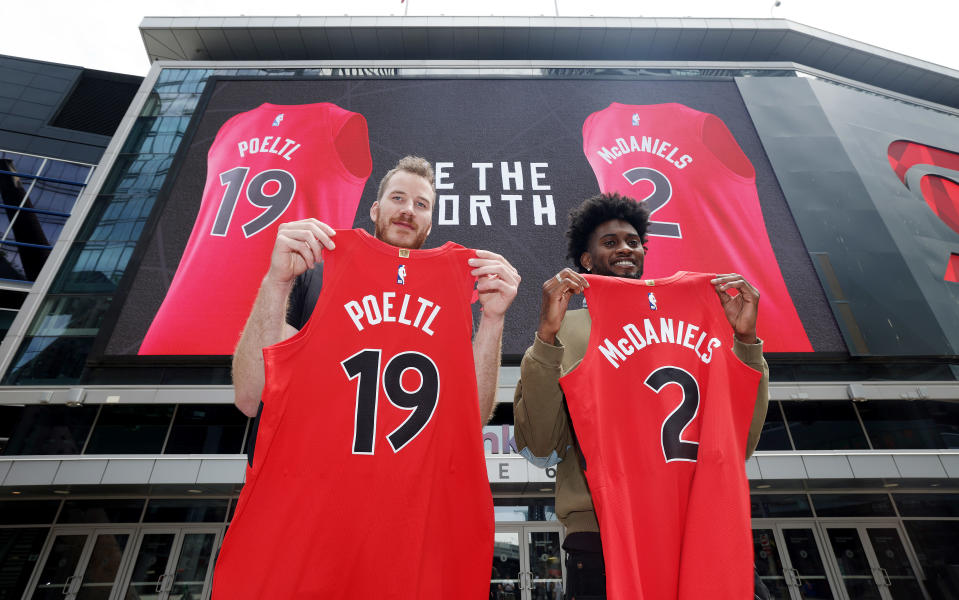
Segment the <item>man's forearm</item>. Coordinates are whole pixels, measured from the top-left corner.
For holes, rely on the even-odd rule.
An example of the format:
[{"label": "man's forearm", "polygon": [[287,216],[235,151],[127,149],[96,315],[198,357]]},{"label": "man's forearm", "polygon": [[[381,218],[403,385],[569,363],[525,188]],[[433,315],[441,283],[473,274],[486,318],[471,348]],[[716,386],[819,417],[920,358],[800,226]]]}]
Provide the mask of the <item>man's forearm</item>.
[{"label": "man's forearm", "polygon": [[473,340],[473,352],[481,421],[481,425],[485,425],[491,417],[494,410],[501,354],[501,346],[504,321],[503,317],[488,317],[484,314],[480,320],[479,326]]},{"label": "man's forearm", "polygon": [[277,343],[288,337],[285,333],[286,324],[285,315],[291,284],[287,282],[276,283],[267,277],[262,282],[249,318],[235,350],[232,365],[236,406],[246,415],[252,417],[256,415],[265,380],[262,348]]}]

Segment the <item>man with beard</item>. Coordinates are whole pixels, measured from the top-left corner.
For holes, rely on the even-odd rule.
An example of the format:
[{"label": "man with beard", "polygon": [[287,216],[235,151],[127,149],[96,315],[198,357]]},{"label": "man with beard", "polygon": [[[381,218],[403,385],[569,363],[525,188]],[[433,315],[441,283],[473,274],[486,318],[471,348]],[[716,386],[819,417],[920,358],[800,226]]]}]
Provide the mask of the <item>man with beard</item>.
[{"label": "man with beard", "polygon": [[[584,471],[585,465],[559,380],[583,360],[589,340],[591,319],[587,309],[567,310],[571,297],[582,292],[589,285],[582,273],[638,279],[642,277],[647,244],[648,209],[645,204],[614,194],[603,194],[589,199],[570,213],[568,256],[579,269],[564,268],[543,284],[540,319],[533,343],[522,359],[521,376],[514,395],[515,444],[529,460],[542,467],[556,465],[556,512],[566,528],[564,547],[567,553],[567,599],[606,598],[605,565],[598,521]],[[768,404],[768,368],[762,355],[762,341],[755,335],[759,292],[739,274],[722,274],[711,280],[734,335],[733,352],[746,365],[762,374],[748,436],[746,459],[758,443]],[[756,592],[760,599],[765,590],[757,576]],[[739,291],[734,297],[728,293],[732,288]]]},{"label": "man with beard", "polygon": [[[383,178],[370,212],[376,237],[362,231],[336,231],[313,218],[280,226],[266,276],[234,357],[235,404],[248,416],[259,406],[257,454],[250,453],[250,469],[214,571],[214,598],[310,597],[367,598],[381,589],[381,581],[362,576],[385,544],[401,541],[405,550],[386,577],[403,597],[486,597],[493,549],[494,516],[479,429],[489,419],[494,401],[505,312],[515,296],[520,276],[502,256],[449,243],[431,250],[419,250],[429,233],[435,196],[433,169],[423,158],[405,157]],[[452,551],[456,541],[445,528],[454,515],[474,544],[462,553]],[[293,301],[296,314],[287,316],[286,305],[295,278],[311,270],[311,280],[299,282],[307,298]],[[483,311],[476,333],[472,336],[471,296],[478,296]],[[313,267],[325,257],[325,285],[318,303],[320,274]],[[356,523],[341,520],[351,510],[365,517]],[[462,561],[456,577],[433,577],[433,573],[449,573]]]},{"label": "man with beard", "polygon": [[[307,219],[281,225],[271,258],[271,263],[233,357],[233,374],[236,406],[247,416],[256,417],[264,384],[263,348],[290,338],[308,321],[322,288],[322,249],[335,249],[335,230],[315,219]],[[379,185],[377,199],[370,208],[370,217],[375,226],[374,237],[399,248],[419,249],[431,231],[433,206],[435,202],[434,173],[429,161],[415,156],[405,156],[384,176]],[[492,252],[477,249],[477,258],[470,260],[473,275],[479,277],[477,288],[483,314],[473,340],[473,348],[482,425],[490,418],[494,405],[505,311],[515,297],[520,279],[519,274],[505,258]]]}]

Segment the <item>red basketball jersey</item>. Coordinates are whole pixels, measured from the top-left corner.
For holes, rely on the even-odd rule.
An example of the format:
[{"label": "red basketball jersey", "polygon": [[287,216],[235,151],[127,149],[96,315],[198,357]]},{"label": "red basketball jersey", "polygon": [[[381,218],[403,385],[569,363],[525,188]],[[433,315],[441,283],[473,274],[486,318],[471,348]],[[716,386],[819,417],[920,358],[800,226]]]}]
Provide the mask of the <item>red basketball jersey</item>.
[{"label": "red basketball jersey", "polygon": [[764,339],[766,352],[806,352],[813,351],[785,284],[767,234],[755,183],[754,169],[720,118],[676,103],[653,105],[627,105],[615,103],[589,116],[583,126],[584,151],[603,193],[615,192],[646,202],[650,209],[650,251],[645,261],[645,273],[658,278],[680,270],[722,273],[736,272],[745,276],[762,294],[763,306],[758,325],[759,335]]},{"label": "red basketball jersey", "polygon": [[311,319],[296,336],[264,350],[266,380],[256,453],[216,565],[213,597],[218,600],[280,598],[367,599],[487,599],[495,527],[491,494],[486,473],[471,340],[472,324],[470,305],[474,282],[467,261],[475,252],[451,243],[432,250],[404,250],[382,243],[361,230],[343,231],[336,235],[336,250],[326,254],[323,289]]},{"label": "red basketball jersey", "polygon": [[329,103],[301,105],[264,105],[233,117],[221,127],[208,153],[207,179],[198,215],[169,290],[138,351],[142,355],[232,355],[266,269],[280,223],[314,217],[336,228],[352,228],[356,210],[371,164],[365,117]]},{"label": "red basketball jersey", "polygon": [[736,599],[751,598],[753,585],[749,492],[745,469],[746,446],[760,374],[742,363],[732,352],[730,328],[706,274],[680,272],[671,277],[657,280],[633,280],[587,275],[590,286],[585,291],[591,322],[589,343],[582,363],[560,380],[586,467],[585,472],[599,522],[606,565],[607,592],[609,600]]}]

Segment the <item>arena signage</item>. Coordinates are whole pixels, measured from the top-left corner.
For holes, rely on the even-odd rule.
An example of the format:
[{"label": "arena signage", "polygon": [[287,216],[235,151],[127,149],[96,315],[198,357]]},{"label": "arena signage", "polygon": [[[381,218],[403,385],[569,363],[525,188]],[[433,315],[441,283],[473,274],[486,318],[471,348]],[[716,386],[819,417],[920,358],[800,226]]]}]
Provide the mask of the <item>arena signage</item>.
[{"label": "arena signage", "polygon": [[[531,342],[538,317],[541,283],[572,262],[566,258],[567,212],[600,191],[619,192],[647,203],[652,211],[645,277],[667,277],[679,270],[743,273],[762,293],[759,328],[768,352],[844,351],[833,323],[816,275],[734,82],[525,79],[306,79],[224,78],[211,80],[178,155],[98,343],[99,358],[154,362],[157,356],[221,356],[230,354],[267,266],[276,229],[282,222],[311,215],[338,227],[371,227],[369,213],[381,177],[402,155],[419,154],[435,163],[437,196],[428,248],[452,240],[468,247],[492,250],[506,256],[524,277],[517,300],[508,314],[503,351],[517,358]],[[315,192],[332,177],[344,193]],[[153,343],[157,330],[169,341]]]}]

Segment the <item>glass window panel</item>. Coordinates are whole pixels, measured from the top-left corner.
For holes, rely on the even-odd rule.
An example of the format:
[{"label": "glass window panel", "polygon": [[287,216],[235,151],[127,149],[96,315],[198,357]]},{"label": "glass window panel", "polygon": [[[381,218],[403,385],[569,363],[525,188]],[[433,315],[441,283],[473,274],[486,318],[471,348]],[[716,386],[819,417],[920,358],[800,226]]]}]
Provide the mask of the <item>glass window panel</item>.
[{"label": "glass window panel", "polygon": [[784,419],[783,419],[779,401],[770,401],[766,419],[764,424],[759,442],[756,450],[792,450],[789,440]]},{"label": "glass window panel", "polygon": [[877,401],[863,403],[857,407],[874,447],[878,449],[936,449],[959,448],[959,403],[940,401]]},{"label": "glass window panel", "polygon": [[24,206],[31,208],[67,213],[71,212],[76,200],[85,188],[81,186],[47,181],[37,181],[30,193]]},{"label": "glass window panel", "polygon": [[151,454],[160,452],[170,424],[174,409],[174,405],[104,405],[90,438],[85,454]]},{"label": "glass window panel", "polygon": [[892,495],[899,510],[900,515],[904,517],[959,517],[959,494],[899,494]]},{"label": "glass window panel", "polygon": [[105,194],[136,194],[145,193],[154,194],[158,192],[162,186],[172,160],[172,155],[119,155],[101,191]]},{"label": "glass window panel", "polygon": [[529,506],[494,506],[495,520],[498,522],[521,522],[529,520]]},{"label": "glass window panel", "polygon": [[[5,173],[0,173],[0,201],[7,206],[20,206],[34,182],[34,180]],[[12,172],[16,171],[15,166],[8,160],[0,159],[0,171]]]},{"label": "glass window panel", "polygon": [[812,494],[811,498],[818,517],[855,517],[878,516],[896,516],[888,494]]},{"label": "glass window panel", "polygon": [[4,289],[0,288],[0,308],[18,310],[26,298],[27,292],[15,290]]},{"label": "glass window panel", "polygon": [[[30,211],[17,211],[11,225],[6,232],[5,242],[17,242],[21,244],[28,244],[50,247],[52,243],[43,227],[43,220],[47,215]],[[39,270],[36,264],[38,260],[41,267],[50,249],[37,249],[11,244],[9,245],[21,254],[21,259],[27,262],[26,266],[30,268],[30,276],[35,278]]]},{"label": "glass window panel", "polygon": [[92,168],[89,166],[52,159],[48,159],[43,171],[39,174],[45,177],[78,183],[82,184],[86,182],[88,175]]},{"label": "glass window panel", "polygon": [[130,599],[155,599],[159,597],[156,593],[157,584],[161,575],[165,573],[169,557],[172,551],[175,535],[171,533],[160,533],[156,534],[144,534],[139,548],[127,591],[124,597]]},{"label": "glass window panel", "polygon": [[[24,270],[21,258],[21,252],[22,248],[0,242],[0,278],[9,280],[20,281],[33,280],[28,278]],[[44,252],[48,254],[50,250],[34,249],[33,256],[38,252]],[[30,250],[26,255],[31,256]]]},{"label": "glass window panel", "polygon": [[70,337],[66,338],[44,337],[27,337],[21,345],[14,360],[14,365],[4,377],[4,384],[35,385],[72,383],[77,381],[83,369],[94,338],[90,337]]},{"label": "glass window panel", "polygon": [[521,574],[520,555],[520,544],[519,533],[513,532],[495,532],[493,558],[491,573],[491,585],[490,598],[498,600],[520,600],[519,579]]},{"label": "glass window panel", "polygon": [[135,523],[139,522],[143,510],[144,500],[140,499],[121,499],[115,500],[101,499],[93,500],[66,500],[57,522],[63,524],[100,523]]},{"label": "glass window panel", "polygon": [[143,522],[156,523],[195,522],[210,522],[221,523],[226,519],[228,499],[203,500],[197,499],[154,499],[149,501]]},{"label": "glass window panel", "polygon": [[109,584],[115,581],[124,552],[129,539],[129,534],[114,534],[107,533],[98,535],[84,571],[83,579],[78,599],[91,599],[101,597],[100,592],[106,592],[103,598],[108,598],[110,589],[103,586],[97,586],[93,589],[83,589],[96,584]]},{"label": "glass window panel", "polygon": [[2,500],[0,504],[0,525],[16,525],[49,524],[53,522],[60,504],[60,500]]},{"label": "glass window panel", "polygon": [[911,577],[915,576],[897,529],[890,527],[883,527],[869,527],[866,532],[881,568],[885,569],[887,573],[893,577]]},{"label": "glass window panel", "polygon": [[57,535],[54,542],[40,576],[40,585],[62,586],[66,583],[69,577],[73,576],[87,540],[87,534]]},{"label": "glass window panel", "polygon": [[[50,215],[38,214],[37,219],[38,223],[42,229],[44,236],[48,244],[52,246],[58,239],[61,232],[66,222],[67,217],[58,215]],[[22,218],[27,213],[21,213]],[[46,254],[49,255],[48,251]]]},{"label": "glass window panel", "polygon": [[[174,154],[177,149],[190,120],[189,116],[178,116],[152,117],[141,116],[135,123],[133,130],[122,147],[121,154]],[[179,108],[183,109],[188,101],[184,99],[179,101]]]},{"label": "glass window panel", "polygon": [[[0,310],[0,340],[2,340],[12,325],[18,311]],[[0,452],[2,452],[2,435],[0,435]]]},{"label": "glass window panel", "polygon": [[[89,242],[85,243],[74,243],[53,285],[50,293],[88,293],[95,292],[112,293],[123,274],[134,246],[134,242],[120,243]],[[107,254],[112,260],[103,260]],[[111,299],[105,298],[106,303]]]},{"label": "glass window panel", "polygon": [[851,402],[829,401],[804,401],[798,402],[791,401],[782,403],[789,429],[797,450],[858,449],[867,449],[868,445],[865,435],[858,421]]},{"label": "glass window panel", "polygon": [[956,542],[959,538],[959,521],[917,521],[905,520],[904,525],[913,548],[926,577],[925,586],[933,598],[955,598],[956,585],[959,580],[959,546]]},{"label": "glass window panel", "polygon": [[53,296],[45,299],[38,313],[39,317],[35,319],[28,332],[29,335],[40,336],[95,336],[109,304],[110,298],[99,296]]},{"label": "glass window panel", "polygon": [[516,498],[494,498],[494,508],[497,520],[502,516],[504,521],[528,520],[533,521],[557,521],[554,502],[551,498],[547,500]]},{"label": "glass window panel", "polygon": [[761,577],[783,577],[783,570],[781,561],[774,532],[772,529],[753,529],[752,531],[755,561],[756,570]]},{"label": "glass window panel", "polygon": [[31,576],[48,533],[48,528],[0,528],[0,591],[0,599],[17,599],[21,598]]},{"label": "glass window panel", "polygon": [[807,496],[803,494],[753,494],[750,499],[751,503],[751,512],[752,518],[808,517],[812,517],[812,511]]},{"label": "glass window panel", "polygon": [[[3,454],[16,428],[17,423],[20,421],[23,413],[24,407],[20,406],[0,406],[0,454]],[[2,511],[0,511],[0,517],[2,517]]]},{"label": "glass window panel", "polygon": [[98,406],[81,406],[77,407],[57,406],[27,405],[24,409],[21,417],[15,428],[5,451],[7,455],[35,455],[80,454],[97,413]]},{"label": "glass window panel", "polygon": [[211,563],[215,533],[197,533],[195,534],[185,534],[182,543],[176,568],[176,583],[171,595],[177,598],[199,597]]},{"label": "glass window panel", "polygon": [[248,419],[234,405],[180,405],[177,410],[173,425],[164,453],[169,454],[188,454],[195,453],[222,454],[239,453]]},{"label": "glass window panel", "polygon": [[38,174],[44,160],[40,157],[20,154],[14,152],[0,151],[0,162],[5,159],[10,162],[0,164],[0,170],[5,170],[25,174],[30,174],[34,175]]}]

